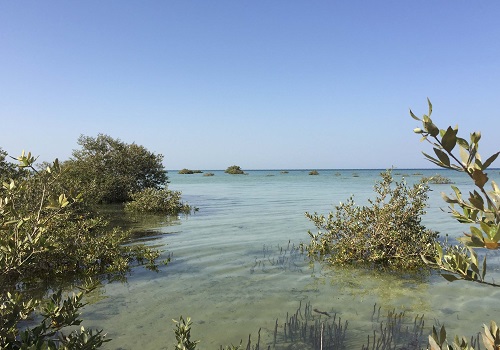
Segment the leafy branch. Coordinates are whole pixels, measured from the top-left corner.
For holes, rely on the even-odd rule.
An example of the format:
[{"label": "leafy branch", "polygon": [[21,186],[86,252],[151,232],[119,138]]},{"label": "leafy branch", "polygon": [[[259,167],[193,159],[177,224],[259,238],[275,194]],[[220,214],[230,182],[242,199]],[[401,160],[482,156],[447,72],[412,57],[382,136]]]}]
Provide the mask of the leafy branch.
[{"label": "leafy branch", "polygon": [[472,132],[468,141],[458,135],[458,126],[439,129],[431,119],[432,105],[428,98],[428,113],[419,118],[410,110],[410,114],[412,118],[422,123],[422,127],[413,129],[415,133],[422,135],[421,141],[427,141],[432,145],[435,156],[422,152],[429,161],[443,168],[463,172],[473,181],[476,189],[470,192],[466,200],[457,186],[451,186],[454,192],[452,197],[442,194],[443,199],[450,205],[451,214],[460,222],[470,224],[470,233],[466,233],[458,239],[468,249],[461,249],[461,247],[451,247],[444,252],[440,245],[436,243],[436,253],[434,260],[424,259],[427,263],[452,274],[442,274],[447,280],[452,281],[459,279],[473,281],[494,286],[500,286],[496,284],[485,281],[486,269],[486,256],[481,265],[473,248],[500,249],[500,189],[495,182],[491,181],[492,191],[487,191],[485,187],[489,180],[486,170],[499,157],[500,151],[493,154],[483,162],[478,150],[481,137],[481,132]]}]

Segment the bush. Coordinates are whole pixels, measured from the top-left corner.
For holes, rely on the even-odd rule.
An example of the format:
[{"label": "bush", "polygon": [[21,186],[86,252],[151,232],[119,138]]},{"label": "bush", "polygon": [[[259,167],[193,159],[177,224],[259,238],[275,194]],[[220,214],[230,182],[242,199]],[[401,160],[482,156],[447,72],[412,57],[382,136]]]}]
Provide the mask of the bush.
[{"label": "bush", "polygon": [[[42,307],[40,300],[32,299],[24,302],[22,293],[17,292],[0,294],[0,349],[7,349],[95,349],[101,347],[103,343],[111,340],[106,338],[102,330],[95,331],[86,329],[82,326],[78,331],[74,327],[81,324],[80,309],[85,305],[81,302],[85,292],[80,292],[63,299],[61,290],[52,294]],[[42,318],[38,325],[33,327],[18,326],[34,315],[35,311],[39,312]],[[62,332],[64,328],[72,326],[74,330],[67,335]],[[90,292],[86,289],[85,293]]]},{"label": "bush", "polygon": [[200,170],[192,170],[184,168],[185,169],[182,169],[177,173],[182,174],[195,174],[204,173]]},{"label": "bush", "polygon": [[313,170],[309,172],[309,175],[319,175],[319,172],[317,170]]},{"label": "bush", "polygon": [[369,200],[369,206],[357,206],[352,197],[346,202],[335,207],[335,212],[330,212],[328,216],[306,213],[306,217],[310,219],[320,231],[316,234],[309,232],[311,239],[310,245],[303,245],[310,257],[326,261],[332,264],[356,264],[403,269],[413,269],[424,266],[421,256],[431,256],[434,252],[434,244],[437,239],[437,233],[426,229],[421,223],[421,218],[425,211],[429,188],[426,183],[421,182],[409,188],[405,182],[394,182],[391,171],[381,173],[382,180],[375,185],[374,189],[377,195],[376,200]]},{"label": "bush", "polygon": [[241,166],[234,165],[233,166],[229,166],[225,171],[225,173],[232,174],[245,174],[245,172],[239,167]]},{"label": "bush", "polygon": [[171,215],[176,215],[180,213],[191,213],[191,206],[181,202],[181,192],[177,191],[173,191],[166,189],[161,189],[147,188],[141,191],[131,194],[132,201],[125,203],[125,210],[138,213],[163,213]]},{"label": "bush", "polygon": [[443,175],[438,174],[428,177],[423,177],[422,180],[432,184],[451,184],[453,183],[450,178],[442,176]]},{"label": "bush", "polygon": [[81,135],[77,142],[82,148],[78,150],[73,150],[73,158],[63,164],[67,171],[67,183],[83,191],[87,201],[102,203],[111,203],[124,202],[130,199],[130,194],[148,188],[160,189],[167,184],[166,172],[162,163],[163,155],[157,155],[149,151],[144,147],[134,143],[128,144],[107,135],[100,134],[95,138]]},{"label": "bush", "polygon": [[[78,293],[63,299],[61,289],[56,292],[47,300],[43,301],[41,296],[30,298],[26,289],[35,290],[40,284],[44,287],[63,277],[67,280],[105,274],[109,278],[120,277],[129,270],[134,261],[154,269],[159,252],[143,245],[125,244],[130,242],[130,233],[119,229],[110,230],[104,220],[99,217],[82,202],[82,196],[69,192],[59,192],[66,188],[64,171],[57,160],[42,170],[34,168],[35,157],[24,153],[18,159],[19,163],[16,178],[3,182],[0,191],[0,349],[96,349],[106,341],[101,331],[86,330],[82,327],[66,335],[61,332],[64,327],[80,325],[79,311],[84,305],[81,301],[84,293]],[[42,321],[33,328],[25,326],[28,318]]]},{"label": "bush", "polygon": [[69,192],[60,192],[65,188],[63,171],[57,160],[49,167],[39,171],[33,167],[34,157],[24,154],[18,158],[21,169],[27,169],[17,181],[4,182],[0,190],[0,268],[0,285],[6,289],[34,279],[52,280],[61,276],[90,276],[103,273],[125,273],[134,261],[144,262],[145,258],[152,267],[159,252],[143,246],[125,245],[130,239],[130,233],[119,229],[109,230],[106,222],[82,202],[82,196]]}]

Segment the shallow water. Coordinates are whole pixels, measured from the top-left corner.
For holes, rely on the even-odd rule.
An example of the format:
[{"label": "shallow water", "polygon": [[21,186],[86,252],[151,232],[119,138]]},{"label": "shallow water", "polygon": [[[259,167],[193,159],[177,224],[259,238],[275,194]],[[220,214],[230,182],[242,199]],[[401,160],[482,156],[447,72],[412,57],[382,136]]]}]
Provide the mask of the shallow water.
[{"label": "shallow water", "polygon": [[[381,170],[319,170],[320,176],[309,176],[307,171],[290,171],[287,175],[275,170],[249,171],[247,175],[228,175],[220,171],[212,171],[216,176],[206,177],[201,174],[181,175],[171,172],[169,188],[182,191],[184,200],[200,209],[195,214],[172,221],[159,220],[141,224],[161,233],[151,244],[164,245],[165,255],[172,254],[172,262],[155,273],[139,268],[134,270],[127,283],[114,283],[103,286],[96,296],[96,302],[86,306],[83,317],[85,327],[103,328],[113,340],[105,345],[104,349],[173,349],[175,342],[172,319],[191,317],[193,321],[192,337],[202,340],[199,349],[218,349],[220,345],[238,344],[251,333],[255,339],[261,327],[261,344],[271,344],[276,318],[281,323],[302,304],[309,302],[317,309],[333,313],[349,322],[346,341],[350,348],[360,349],[374,325],[370,320],[375,302],[384,313],[389,310],[405,311],[411,317],[424,314],[427,328],[437,323],[446,325],[450,337],[456,334],[471,335],[479,331],[482,324],[494,319],[500,322],[499,289],[464,282],[450,283],[438,276],[409,277],[346,269],[328,269],[312,266],[294,249],[302,242],[308,242],[308,231],[315,228],[304,216],[304,211],[326,213],[353,194],[357,204],[365,204],[367,198],[373,198],[373,186]],[[438,209],[446,207],[439,192],[451,193],[450,185],[432,185],[428,213],[423,220],[426,226],[456,238],[469,228],[456,222],[447,213]],[[428,176],[441,173],[450,178],[464,191],[471,187],[463,174],[439,170],[394,170],[395,178],[405,177],[409,183],[420,180],[421,174]],[[490,276],[498,278],[498,255],[489,252]],[[489,176],[499,182],[498,170],[491,170]]]}]

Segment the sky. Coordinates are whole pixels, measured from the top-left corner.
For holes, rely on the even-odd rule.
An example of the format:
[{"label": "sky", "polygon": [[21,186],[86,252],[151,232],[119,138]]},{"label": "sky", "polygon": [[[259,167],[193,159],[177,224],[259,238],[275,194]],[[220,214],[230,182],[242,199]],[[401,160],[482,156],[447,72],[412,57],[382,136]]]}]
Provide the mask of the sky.
[{"label": "sky", "polygon": [[30,1],[0,1],[0,147],[12,155],[19,155],[22,150],[30,151],[44,161],[69,159],[73,149],[79,149],[78,136],[106,134],[128,143],[137,143],[163,156],[166,169],[225,169],[231,165],[239,165],[242,169],[409,168],[433,167],[422,155],[420,151],[433,152],[412,130],[420,125],[409,116],[410,107],[419,116],[427,112],[427,97],[434,104],[433,119],[440,128],[458,125],[460,134],[467,139],[471,131],[482,131],[480,152],[484,158],[499,150],[500,52],[500,1],[430,0],[268,1],[114,0]]}]

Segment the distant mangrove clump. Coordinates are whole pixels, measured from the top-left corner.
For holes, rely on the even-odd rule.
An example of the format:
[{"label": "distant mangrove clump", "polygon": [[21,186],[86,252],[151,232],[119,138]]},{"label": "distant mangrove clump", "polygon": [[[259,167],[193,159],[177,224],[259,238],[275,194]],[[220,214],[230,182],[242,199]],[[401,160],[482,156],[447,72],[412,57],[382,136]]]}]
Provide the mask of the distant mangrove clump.
[{"label": "distant mangrove clump", "polygon": [[229,166],[225,171],[225,173],[232,174],[247,174],[239,167],[241,166],[233,165],[231,166]]},{"label": "distant mangrove clump", "polygon": [[313,170],[309,172],[309,175],[319,175],[319,172],[317,170]]},{"label": "distant mangrove clump", "polygon": [[192,170],[184,168],[182,169],[177,173],[182,174],[191,174],[204,173],[200,170]]},{"label": "distant mangrove clump", "polygon": [[423,177],[422,180],[427,182],[431,184],[452,184],[453,182],[450,178],[443,176],[439,174],[434,175],[429,177]]}]

